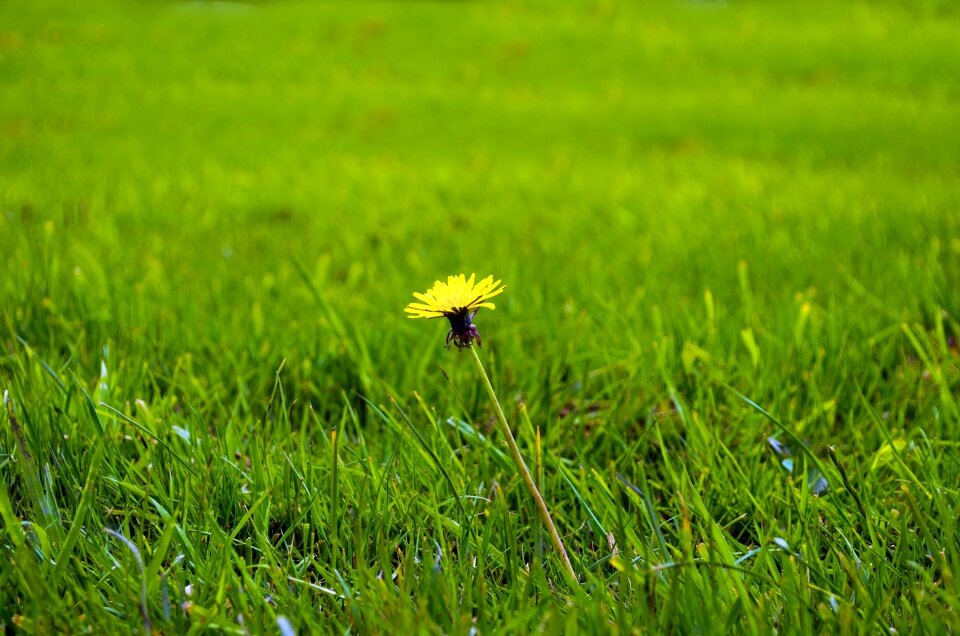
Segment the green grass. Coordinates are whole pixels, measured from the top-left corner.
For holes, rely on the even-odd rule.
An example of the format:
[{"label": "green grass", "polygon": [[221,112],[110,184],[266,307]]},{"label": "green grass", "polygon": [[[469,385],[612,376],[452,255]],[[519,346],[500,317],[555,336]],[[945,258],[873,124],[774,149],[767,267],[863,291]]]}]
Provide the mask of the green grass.
[{"label": "green grass", "polygon": [[[369,2],[290,4],[47,3],[0,4],[0,390],[7,394],[0,432],[0,628],[8,633],[143,633],[145,618],[159,632],[277,633],[284,618],[299,633],[644,632],[711,633],[919,633],[959,629],[960,351],[960,15],[949,2],[714,3]],[[444,324],[404,319],[402,307],[437,278],[462,271],[501,276],[508,286],[495,311],[478,315],[484,360],[521,448],[536,473],[582,584],[568,585],[507,451],[469,355],[443,349]]]}]

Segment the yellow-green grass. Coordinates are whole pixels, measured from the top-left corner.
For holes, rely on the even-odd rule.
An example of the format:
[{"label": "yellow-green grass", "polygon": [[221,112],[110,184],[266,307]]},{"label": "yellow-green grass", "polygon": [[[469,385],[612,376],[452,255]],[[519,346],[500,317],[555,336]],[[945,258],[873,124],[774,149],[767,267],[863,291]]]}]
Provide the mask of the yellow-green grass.
[{"label": "yellow-green grass", "polygon": [[[7,393],[0,431],[0,628],[29,632],[142,632],[145,621],[162,633],[310,631],[480,633],[534,631],[725,633],[935,631],[960,628],[958,570],[960,231],[960,17],[951,2],[675,3],[566,2],[51,3],[0,4],[0,390]],[[446,324],[405,320],[403,307],[436,279],[463,272],[495,275],[509,285],[494,311],[477,314],[485,365],[583,584],[569,585],[509,456],[469,354],[443,348]]]}]

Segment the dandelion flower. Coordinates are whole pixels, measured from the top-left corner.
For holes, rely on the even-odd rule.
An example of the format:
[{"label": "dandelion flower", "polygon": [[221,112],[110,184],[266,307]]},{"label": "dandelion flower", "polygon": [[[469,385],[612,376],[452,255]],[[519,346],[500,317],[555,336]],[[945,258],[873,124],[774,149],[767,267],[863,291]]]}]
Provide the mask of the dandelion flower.
[{"label": "dandelion flower", "polygon": [[405,309],[409,318],[438,318],[445,317],[449,320],[451,327],[447,335],[446,342],[448,349],[452,341],[460,350],[469,347],[475,339],[480,346],[481,341],[478,331],[472,321],[479,308],[495,309],[495,305],[487,301],[503,292],[505,287],[491,275],[475,283],[476,274],[471,274],[468,280],[463,273],[456,276],[449,276],[446,282],[436,281],[433,287],[423,294],[414,292],[413,296],[422,302],[409,304]]},{"label": "dandelion flower", "polygon": [[[489,276],[477,282],[474,273],[467,279],[464,274],[448,277],[446,283],[437,280],[427,292],[412,294],[419,302],[409,303],[405,309],[409,318],[448,318],[451,327],[446,338],[447,349],[453,343],[460,349],[469,349],[488,395],[498,415],[497,421],[515,464],[534,502],[555,549],[560,557],[565,574],[574,588],[579,588],[578,578],[545,502],[526,465],[477,350],[472,344],[475,339],[480,347],[480,335],[472,321],[480,307],[495,309],[494,304],[487,301],[505,291],[501,281]],[[538,432],[538,457],[539,453],[539,436]],[[401,409],[401,415],[406,418]]]}]

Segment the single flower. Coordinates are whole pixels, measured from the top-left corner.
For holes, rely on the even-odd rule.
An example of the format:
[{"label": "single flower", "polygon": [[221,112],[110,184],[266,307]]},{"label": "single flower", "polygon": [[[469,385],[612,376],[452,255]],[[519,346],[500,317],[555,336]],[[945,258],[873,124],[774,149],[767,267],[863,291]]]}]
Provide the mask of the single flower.
[{"label": "single flower", "polygon": [[450,322],[451,327],[447,335],[446,342],[448,349],[452,341],[460,350],[469,347],[475,339],[480,346],[481,340],[476,327],[472,322],[479,308],[495,309],[495,305],[487,301],[503,292],[505,288],[499,280],[494,281],[493,276],[489,276],[475,283],[475,273],[467,279],[464,274],[449,276],[446,283],[438,281],[424,294],[414,292],[414,297],[423,302],[409,304],[405,309],[409,318],[437,318],[446,317]]}]

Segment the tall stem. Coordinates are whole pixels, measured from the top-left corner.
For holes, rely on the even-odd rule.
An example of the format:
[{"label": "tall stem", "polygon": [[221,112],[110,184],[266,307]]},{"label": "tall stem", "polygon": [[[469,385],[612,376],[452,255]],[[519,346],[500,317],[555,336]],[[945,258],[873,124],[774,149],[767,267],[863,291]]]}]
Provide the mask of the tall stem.
[{"label": "tall stem", "polygon": [[536,504],[539,513],[549,533],[554,547],[560,557],[564,567],[564,571],[575,588],[579,589],[579,582],[556,527],[545,503],[522,457],[495,392],[474,346],[470,345],[470,349],[491,401],[494,404],[501,430],[506,440],[514,461],[518,468],[528,489]]}]

